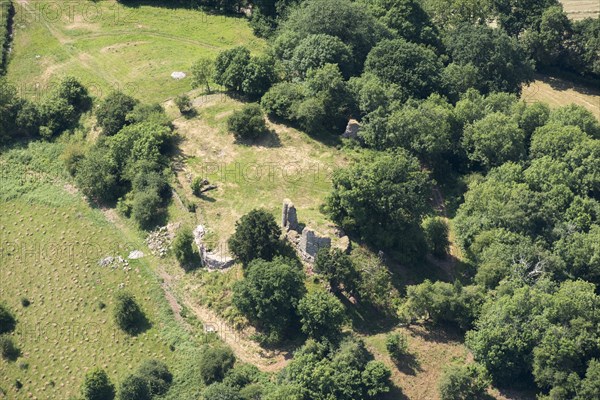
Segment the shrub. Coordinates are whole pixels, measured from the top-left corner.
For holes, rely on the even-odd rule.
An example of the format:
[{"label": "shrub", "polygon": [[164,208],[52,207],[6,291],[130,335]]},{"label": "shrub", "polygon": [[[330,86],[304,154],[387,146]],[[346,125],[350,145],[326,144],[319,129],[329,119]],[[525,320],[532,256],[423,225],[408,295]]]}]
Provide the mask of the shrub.
[{"label": "shrub", "polygon": [[448,226],[445,220],[439,217],[428,217],[423,220],[422,225],[423,230],[429,251],[436,257],[442,259],[448,254],[450,243],[448,238],[449,230]]},{"label": "shrub", "polygon": [[152,398],[148,384],[148,382],[143,378],[137,375],[128,375],[122,383],[119,392],[119,400],[151,400]]},{"label": "shrub", "polygon": [[227,121],[228,130],[233,133],[236,140],[240,141],[244,140],[249,141],[255,140],[267,133],[266,123],[259,105],[255,103],[252,103],[244,106],[241,110],[236,111],[231,115]]},{"label": "shrub", "polygon": [[13,315],[10,311],[4,304],[0,304],[0,334],[10,332],[14,330],[16,325],[16,321]]},{"label": "shrub", "polygon": [[108,376],[104,370],[98,368],[87,373],[82,384],[82,396],[84,400],[113,400],[115,396],[115,387],[110,381]]},{"label": "shrub", "polygon": [[147,360],[142,364],[138,370],[138,375],[147,381],[150,393],[153,396],[157,396],[164,395],[169,389],[173,380],[173,376],[168,369],[166,364],[157,360]]},{"label": "shrub", "polygon": [[386,337],[386,348],[392,359],[397,360],[404,355],[407,354],[408,348],[408,343],[406,335],[398,333],[390,332]]},{"label": "shrub", "polygon": [[304,99],[304,90],[302,85],[298,83],[282,82],[272,86],[266,94],[261,98],[261,106],[269,116],[278,118],[289,121],[293,121],[296,117],[298,106]]},{"label": "shrub", "polygon": [[486,390],[490,383],[487,373],[483,367],[477,364],[471,364],[466,366],[460,366],[454,365],[448,368],[444,373],[438,385],[438,389],[442,400],[462,400],[467,399],[474,400],[486,398]]},{"label": "shrub", "polygon": [[229,239],[228,244],[231,251],[245,266],[255,258],[260,258],[266,260],[272,260],[277,253],[281,245],[279,239],[281,231],[273,216],[265,210],[257,209],[251,211],[236,222],[236,231]]},{"label": "shrub", "polygon": [[197,196],[201,196],[202,192],[202,190],[205,186],[207,184],[207,180],[203,178],[199,177],[195,177],[191,183],[191,187],[193,194]]},{"label": "shrub", "polygon": [[25,297],[22,297],[21,300],[21,305],[24,307],[28,307],[31,303],[29,299]]},{"label": "shrub", "polygon": [[157,220],[163,200],[157,192],[153,190],[147,190],[135,193],[131,208],[131,216],[141,228],[146,229],[150,228]]},{"label": "shrub", "polygon": [[19,348],[15,344],[11,337],[4,335],[0,335],[0,353],[2,357],[7,360],[14,360],[19,357],[20,353]]},{"label": "shrub", "polygon": [[301,318],[302,327],[302,331],[311,337],[318,339],[326,338],[331,339],[335,339],[339,334],[345,319],[344,309],[340,301],[334,296],[324,291],[319,290],[308,294],[301,299],[298,304],[298,313]]},{"label": "shrub", "polygon": [[192,232],[189,228],[182,228],[177,233],[173,243],[173,251],[176,258],[183,269],[187,271],[191,269],[198,260],[197,257],[197,253],[194,247],[195,246],[194,239]]},{"label": "shrub", "polygon": [[138,332],[145,321],[145,316],[138,304],[137,304],[133,295],[127,292],[119,292],[116,297],[116,303],[114,311],[114,317],[117,324],[122,330],[130,334],[134,334]]},{"label": "shrub", "polygon": [[68,144],[61,156],[67,170],[71,176],[75,176],[79,164],[85,157],[85,152],[83,147],[79,144]]},{"label": "shrub", "polygon": [[208,386],[203,393],[203,400],[242,400],[242,397],[240,395],[239,390],[223,383],[215,383]]},{"label": "shrub", "polygon": [[182,95],[177,96],[174,101],[180,112],[185,115],[191,112],[193,108],[192,109],[192,104],[190,98],[186,94],[182,94]]},{"label": "shrub", "polygon": [[102,128],[104,135],[111,136],[117,133],[126,123],[126,117],[129,112],[132,111],[137,103],[137,100],[119,91],[116,91],[109,94],[105,99],[101,101],[96,111],[96,114],[98,125]]},{"label": "shrub", "polygon": [[222,346],[218,346],[216,347],[209,347],[205,348],[200,357],[200,375],[205,384],[222,381],[226,374],[233,366],[235,362],[235,357],[230,348]]}]

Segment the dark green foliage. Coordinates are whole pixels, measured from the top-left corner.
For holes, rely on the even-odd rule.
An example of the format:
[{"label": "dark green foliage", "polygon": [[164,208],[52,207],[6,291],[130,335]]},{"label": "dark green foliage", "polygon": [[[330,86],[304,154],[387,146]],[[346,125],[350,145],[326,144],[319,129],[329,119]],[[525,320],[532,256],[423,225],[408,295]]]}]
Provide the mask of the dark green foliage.
[{"label": "dark green foliage", "polygon": [[459,65],[471,65],[476,68],[476,83],[475,88],[484,93],[496,91],[502,91],[512,93],[520,93],[522,83],[526,83],[532,80],[533,67],[524,50],[516,39],[510,37],[501,30],[492,28],[482,25],[465,25],[449,30],[444,39],[444,43],[453,62]]},{"label": "dark green foliage", "polygon": [[135,193],[131,207],[131,216],[141,229],[147,229],[151,228],[156,224],[158,211],[163,203],[163,200],[156,191],[149,190],[146,190]]},{"label": "dark green foliage", "polygon": [[184,94],[177,96],[174,101],[181,114],[189,114],[192,110],[193,109],[191,101],[188,95]]},{"label": "dark green foliage", "polygon": [[201,58],[194,63],[191,68],[192,80],[192,87],[194,88],[202,86],[205,86],[207,92],[210,93],[211,91],[210,87],[210,83],[213,78],[214,72],[214,64],[212,60],[207,58]]},{"label": "dark green foliage", "polygon": [[508,161],[518,161],[524,157],[525,153],[524,140],[525,142],[525,134],[511,118],[501,113],[492,113],[477,121],[465,128],[462,142],[469,159],[487,169],[500,165]]},{"label": "dark green foliage", "polygon": [[[342,400],[373,399],[389,391],[391,371],[379,361],[373,361],[363,342],[355,339],[350,339],[342,343],[337,349],[309,340],[301,349],[296,352],[293,361],[282,371],[282,383],[294,386],[298,385],[304,399],[321,400],[331,399]],[[282,397],[271,397],[279,400]]]},{"label": "dark green foliage", "polygon": [[92,100],[88,93],[87,89],[75,78],[71,76],[64,77],[53,90],[53,97],[63,99],[70,105],[71,105],[78,114],[90,110],[92,104]]},{"label": "dark green foliage", "polygon": [[403,356],[408,353],[408,343],[407,336],[403,334],[391,332],[386,335],[386,348],[390,356],[393,360],[397,361]]},{"label": "dark green foliage", "polygon": [[293,121],[296,119],[296,112],[299,105],[305,98],[303,84],[287,82],[281,82],[272,86],[266,94],[262,97],[261,102],[262,107],[268,115],[279,118],[284,120]]},{"label": "dark green foliage", "polygon": [[488,398],[487,392],[487,388],[491,383],[485,370],[480,364],[458,365],[454,364],[446,368],[438,384],[439,395],[442,400],[462,400],[466,399],[475,400],[483,400]]},{"label": "dark green foliage", "polygon": [[453,284],[439,281],[433,283],[428,280],[418,285],[411,285],[406,288],[406,298],[399,311],[399,315],[408,322],[423,318],[438,324],[449,323],[454,324],[464,330],[471,328],[473,323],[477,318],[484,299],[484,291],[479,286],[468,286],[464,287],[457,282]]},{"label": "dark green foliage", "polygon": [[382,41],[375,46],[369,54],[365,63],[365,72],[377,76],[383,83],[397,85],[402,91],[405,98],[411,97],[424,98],[435,92],[441,91],[441,73],[443,66],[441,62],[433,51],[423,46],[400,39]]},{"label": "dark green foliage", "polygon": [[301,319],[302,327],[302,331],[309,336],[318,340],[324,339],[335,339],[340,333],[341,327],[345,319],[344,309],[340,301],[333,295],[323,291],[317,290],[306,295],[298,302],[298,313]]},{"label": "dark green foliage", "polygon": [[134,298],[129,292],[117,292],[115,299],[115,307],[113,313],[115,321],[118,327],[127,333],[132,335],[138,333],[146,321],[146,317]]},{"label": "dark green foliage", "polygon": [[573,21],[573,42],[579,44],[578,55],[579,55],[578,66],[579,73],[596,77],[600,76],[600,57],[597,55],[600,50],[600,19],[596,18],[587,18],[579,21]]},{"label": "dark green foliage", "polygon": [[115,386],[111,383],[109,378],[105,371],[102,369],[97,368],[87,373],[82,384],[82,395],[84,400],[113,400],[115,397]]},{"label": "dark green foliage", "polygon": [[156,360],[147,360],[142,363],[138,370],[138,375],[147,381],[151,397],[165,395],[169,389],[173,380],[173,376],[168,369],[167,365],[160,361]]},{"label": "dark green foliage", "polygon": [[257,103],[246,104],[241,110],[236,111],[227,119],[227,127],[230,132],[233,132],[235,138],[239,141],[253,141],[265,135],[268,131],[261,108]]},{"label": "dark green foliage", "polygon": [[16,320],[14,316],[5,304],[0,303],[0,334],[11,332],[15,329],[16,324]]},{"label": "dark green foliage", "polygon": [[344,76],[348,77],[352,69],[353,64],[352,59],[352,50],[337,37],[321,34],[307,36],[299,42],[298,46],[294,49],[293,56],[290,62],[291,74],[301,77],[305,77],[309,69],[318,69],[329,63],[338,65],[343,72]]},{"label": "dark green foliage", "polygon": [[243,46],[239,46],[219,53],[215,62],[215,72],[214,78],[215,82],[224,86],[229,90],[239,92],[247,95],[253,98],[259,97],[266,92],[275,81],[274,62],[270,57],[252,57],[249,50]]},{"label": "dark green foliage", "polygon": [[270,341],[277,341],[283,338],[282,334],[297,320],[296,309],[299,301],[305,293],[304,280],[304,273],[298,265],[286,259],[277,258],[272,261],[255,260],[249,264],[246,270],[244,279],[235,284],[233,290],[233,304],[250,320],[260,325],[265,331]]},{"label": "dark green foliage", "polygon": [[546,124],[550,114],[550,108],[546,103],[536,102],[528,106],[523,103],[523,109],[518,118],[518,125],[525,133],[527,141],[536,129]]},{"label": "dark green foliage", "polygon": [[225,377],[223,383],[235,388],[241,389],[249,385],[257,383],[264,380],[269,376],[262,372],[255,366],[250,364],[238,364],[235,368],[231,369],[227,372]]},{"label": "dark green foliage", "polygon": [[141,103],[137,103],[133,108],[126,116],[126,124],[131,125],[141,123],[153,124],[157,126],[161,126],[160,132],[164,131],[164,127],[172,129],[171,121],[161,104],[157,103],[147,104]]},{"label": "dark green foliage", "polygon": [[599,322],[594,310],[600,305],[600,297],[596,294],[594,285],[583,281],[566,281],[557,287],[549,282],[540,281],[536,286],[521,286],[511,282],[501,289],[497,298],[490,298],[484,306],[475,330],[467,333],[467,344],[473,352],[476,359],[486,366],[496,384],[503,386],[531,382],[532,378],[544,393],[563,393],[562,398],[573,398],[580,384],[586,385],[585,378],[587,365],[600,350],[598,346],[598,331],[594,328]]},{"label": "dark green foliage", "polygon": [[106,96],[106,98],[101,101],[96,110],[97,124],[103,129],[103,133],[108,136],[111,136],[117,133],[126,123],[126,117],[129,112],[133,110],[134,106],[137,104],[137,100],[119,91],[114,91]]},{"label": "dark green foliage", "polygon": [[148,383],[145,379],[137,375],[133,374],[126,377],[121,384],[119,391],[118,400],[151,400],[152,397]]},{"label": "dark green foliage", "polygon": [[574,104],[572,104],[565,106],[554,109],[551,113],[548,120],[548,124],[555,124],[561,126],[577,126],[591,137],[595,139],[600,139],[600,124],[591,112],[582,106]]},{"label": "dark green foliage", "polygon": [[87,197],[92,201],[105,202],[110,202],[115,200],[120,194],[119,186],[116,175],[116,165],[107,153],[106,149],[96,146],[91,148],[82,160],[77,164],[76,171],[76,181],[78,186]]},{"label": "dark green foliage", "polygon": [[228,239],[228,246],[232,253],[245,265],[257,258],[265,260],[272,260],[279,250],[281,245],[280,240],[281,230],[279,226],[272,215],[265,210],[260,209],[256,209],[251,211],[236,222],[236,232]]},{"label": "dark green foliage", "polygon": [[572,279],[581,278],[600,286],[600,226],[596,224],[589,229],[589,232],[574,232],[562,238],[555,243],[555,253],[564,261],[566,266],[564,271],[559,271],[558,278],[564,279],[567,278]]},{"label": "dark green foliage", "polygon": [[511,35],[516,36],[520,33],[529,28],[536,26],[539,22],[544,11],[551,6],[555,6],[560,3],[556,0],[493,0],[492,3],[497,14],[499,24]]},{"label": "dark green foliage", "polygon": [[230,348],[222,346],[214,346],[212,347],[205,347],[201,354],[199,361],[200,367],[200,376],[204,383],[208,385],[215,382],[219,382],[223,380],[226,374],[233,366],[235,362],[235,357]]},{"label": "dark green foliage", "polygon": [[395,153],[370,156],[348,168],[336,171],[333,177],[333,190],[327,201],[328,211],[333,220],[349,232],[356,234],[363,240],[379,247],[396,249],[408,259],[415,260],[424,254],[423,241],[419,225],[421,217],[427,208],[427,199],[429,195],[429,180],[426,172],[421,171],[418,161],[405,152],[399,151]]},{"label": "dark green foliage", "polygon": [[244,400],[241,398],[239,389],[234,388],[224,383],[213,383],[206,388],[203,393],[203,400]]},{"label": "dark green foliage", "polygon": [[422,227],[427,245],[430,252],[436,257],[442,259],[448,255],[450,243],[448,238],[449,232],[449,228],[447,222],[440,217],[428,217],[422,221]]},{"label": "dark green foliage", "polygon": [[358,272],[350,257],[338,249],[320,248],[316,256],[314,270],[325,277],[332,291],[336,293],[343,289],[348,293],[353,294],[356,292],[360,277]]},{"label": "dark green foliage", "polygon": [[9,335],[5,334],[0,335],[0,354],[2,358],[6,360],[13,361],[17,359],[21,354],[20,350]]},{"label": "dark green foliage", "polygon": [[21,305],[26,308],[27,306],[28,308],[31,303],[31,302],[28,298],[24,297],[22,297],[21,300]]},{"label": "dark green foliage", "polygon": [[177,233],[173,242],[172,245],[173,252],[181,267],[187,271],[194,267],[194,263],[199,263],[198,254],[195,248],[194,238],[191,229],[187,228],[181,228]]}]

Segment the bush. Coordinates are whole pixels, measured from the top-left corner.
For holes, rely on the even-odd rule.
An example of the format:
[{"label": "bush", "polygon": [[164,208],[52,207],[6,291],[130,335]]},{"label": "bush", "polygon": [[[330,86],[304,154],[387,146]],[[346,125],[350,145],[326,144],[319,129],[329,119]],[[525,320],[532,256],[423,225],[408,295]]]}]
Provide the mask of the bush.
[{"label": "bush", "polygon": [[160,209],[162,205],[163,201],[159,194],[152,189],[134,193],[134,198],[131,207],[131,216],[142,229],[149,229],[158,220],[160,213]]},{"label": "bush", "polygon": [[205,179],[200,177],[195,177],[192,182],[190,187],[191,187],[193,194],[197,196],[201,196],[202,192],[202,190],[208,183],[209,182]]},{"label": "bush", "polygon": [[228,118],[227,123],[228,130],[233,133],[236,140],[240,141],[244,140],[249,141],[255,140],[267,133],[267,129],[263,114],[258,104],[253,103],[244,106],[241,110],[236,111]]},{"label": "bush", "polygon": [[129,112],[132,111],[137,103],[137,100],[119,91],[116,91],[109,94],[105,99],[101,101],[96,111],[96,114],[98,125],[102,128],[104,135],[111,136],[117,133],[126,123],[126,117]]},{"label": "bush", "polygon": [[157,360],[147,360],[142,364],[138,370],[138,375],[144,379],[145,379],[148,385],[151,396],[157,396],[164,395],[169,389],[173,380],[173,376],[168,369],[166,364]]},{"label": "bush", "polygon": [[214,382],[219,382],[223,380],[226,374],[233,366],[236,360],[234,355],[230,348],[222,346],[215,347],[209,347],[205,348],[200,357],[200,375],[205,384],[210,384]]},{"label": "bush", "polygon": [[467,399],[472,400],[483,399],[487,398],[486,393],[487,388],[491,383],[484,368],[477,364],[471,364],[466,366],[460,366],[454,365],[446,369],[438,385],[438,389],[442,400],[463,400]]},{"label": "bush", "polygon": [[115,396],[115,387],[110,381],[108,376],[104,370],[98,368],[87,373],[82,384],[82,396],[84,400],[113,400]]},{"label": "bush", "polygon": [[282,82],[272,86],[266,94],[261,98],[261,106],[269,116],[278,118],[289,121],[295,120],[299,104],[304,100],[304,90],[302,85],[298,83],[286,82]]},{"label": "bush", "polygon": [[259,258],[269,261],[276,255],[281,245],[279,238],[281,234],[281,230],[273,216],[265,210],[257,209],[251,211],[236,222],[236,231],[229,239],[228,244],[229,248],[234,255],[245,265],[254,259]]},{"label": "bush", "polygon": [[298,304],[298,313],[301,318],[302,327],[302,331],[311,337],[317,339],[335,339],[339,334],[345,319],[344,309],[340,301],[333,295],[323,291],[319,290],[308,294],[301,299]]},{"label": "bush", "polygon": [[204,390],[202,399],[206,400],[242,400],[239,390],[223,383],[215,383],[210,385]]},{"label": "bush", "polygon": [[185,115],[191,112],[193,108],[192,109],[192,104],[190,99],[188,95],[183,94],[178,96],[177,96],[174,101],[180,112]]},{"label": "bush", "polygon": [[390,332],[386,337],[386,348],[392,359],[396,361],[408,352],[408,343],[406,335],[398,333]]},{"label": "bush", "polygon": [[4,304],[0,304],[0,334],[10,332],[14,330],[16,325],[16,321],[13,315],[8,308]]},{"label": "bush", "polygon": [[79,144],[68,144],[61,156],[67,170],[71,176],[75,176],[78,168],[79,163],[85,158],[85,152],[83,146]]},{"label": "bush", "polygon": [[119,292],[116,297],[116,303],[114,311],[114,316],[116,324],[124,331],[130,334],[134,334],[138,332],[146,321],[145,315],[144,314],[132,295],[127,292]]},{"label": "bush", "polygon": [[31,303],[29,299],[25,297],[22,297],[21,300],[21,305],[24,307],[28,307]]},{"label": "bush", "polygon": [[428,217],[423,220],[422,225],[423,230],[429,251],[436,257],[441,259],[445,258],[448,253],[450,244],[448,237],[449,231],[449,227],[445,220],[439,217]]},{"label": "bush", "polygon": [[137,375],[128,375],[122,383],[119,392],[119,400],[151,400],[152,398],[148,384],[148,382],[143,378]]},{"label": "bush", "polygon": [[192,232],[189,228],[182,228],[177,233],[173,243],[173,251],[176,258],[183,269],[187,271],[193,268],[194,264],[198,262],[197,253],[195,247],[194,238]]},{"label": "bush", "polygon": [[4,335],[0,335],[0,353],[2,357],[7,360],[14,360],[19,357],[20,353],[19,348],[15,344],[11,337]]}]

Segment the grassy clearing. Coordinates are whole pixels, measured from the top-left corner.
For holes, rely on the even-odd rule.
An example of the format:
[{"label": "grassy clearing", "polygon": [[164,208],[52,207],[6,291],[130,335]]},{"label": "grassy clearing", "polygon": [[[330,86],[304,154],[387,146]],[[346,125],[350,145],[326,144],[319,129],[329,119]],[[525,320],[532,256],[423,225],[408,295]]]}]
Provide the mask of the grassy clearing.
[{"label": "grassy clearing", "polygon": [[558,107],[574,103],[583,106],[592,112],[600,120],[600,90],[572,83],[566,80],[545,75],[537,74],[534,82],[527,86],[524,85],[521,98],[527,103],[538,102],[544,102],[553,107]]},{"label": "grassy clearing", "polygon": [[[154,272],[155,265],[152,257],[129,261],[128,267],[122,264],[115,268],[98,266],[99,259],[108,256],[126,256],[133,248],[149,253],[136,239],[126,236],[107,220],[101,211],[88,206],[63,173],[58,156],[64,146],[59,143],[32,143],[29,148],[9,150],[0,156],[3,189],[0,207],[1,260],[0,279],[2,283],[0,298],[16,315],[18,322],[13,336],[22,354],[15,362],[0,361],[0,388],[10,398],[66,398],[77,395],[85,372],[94,367],[104,367],[114,383],[118,383],[146,358],[165,360],[175,374],[175,384],[170,393],[171,398],[196,399],[202,384],[190,382],[196,370],[192,358],[205,339],[202,335],[194,337],[183,329],[175,319]],[[123,287],[134,294],[151,323],[151,327],[133,338],[116,328],[112,315],[114,294]],[[20,303],[26,298],[32,303],[26,308]],[[24,386],[17,392],[15,385],[17,379]]]},{"label": "grassy clearing", "polygon": [[39,96],[46,92],[55,78],[65,75],[74,75],[95,94],[100,97],[112,89],[120,89],[147,102],[163,100],[190,89],[190,79],[174,80],[169,75],[174,71],[189,72],[190,65],[201,56],[215,57],[220,50],[244,44],[254,52],[263,51],[265,42],[253,36],[246,19],[207,14],[199,10],[180,8],[169,8],[139,4],[124,6],[112,0],[93,2],[83,0],[67,3],[59,3],[46,0],[18,1],[16,8],[14,48],[8,70],[8,78],[16,84],[26,96]]},{"label": "grassy clearing", "polygon": [[564,10],[570,19],[577,20],[588,18],[597,18],[600,14],[600,3],[595,0],[561,0],[562,5]]}]

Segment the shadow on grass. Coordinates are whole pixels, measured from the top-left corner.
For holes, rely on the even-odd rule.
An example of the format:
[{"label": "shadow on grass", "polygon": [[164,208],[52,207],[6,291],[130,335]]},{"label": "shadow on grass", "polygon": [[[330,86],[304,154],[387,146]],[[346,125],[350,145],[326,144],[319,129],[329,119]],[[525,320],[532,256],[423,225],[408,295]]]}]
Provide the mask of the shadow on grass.
[{"label": "shadow on grass", "polygon": [[399,322],[395,315],[387,313],[383,313],[371,305],[358,303],[359,304],[354,304],[347,299],[343,294],[337,294],[338,299],[340,300],[345,307],[349,316],[353,329],[361,334],[376,334],[386,332],[393,328]]},{"label": "shadow on grass", "polygon": [[392,383],[390,387],[390,391],[381,397],[384,400],[409,400],[409,397],[405,395],[402,391],[402,389],[397,386],[393,383]]},{"label": "shadow on grass", "polygon": [[399,371],[405,374],[413,376],[419,372],[423,371],[419,362],[415,355],[411,353],[406,353],[397,358],[393,359],[395,365]]},{"label": "shadow on grass", "polygon": [[424,340],[429,342],[442,343],[446,344],[451,343],[464,343],[464,333],[457,327],[450,325],[435,325],[428,323],[421,325],[412,325],[405,327],[416,336],[420,337]]},{"label": "shadow on grass", "polygon": [[147,331],[152,328],[152,324],[150,320],[146,316],[144,313],[139,313],[141,314],[137,316],[137,320],[135,325],[127,329],[127,333],[131,336],[137,336]]},{"label": "shadow on grass", "polygon": [[282,146],[282,144],[277,134],[274,130],[268,129],[262,136],[255,140],[244,140],[238,139],[234,142],[239,145],[250,146],[248,147],[255,146],[260,146],[268,148],[278,148]]}]

